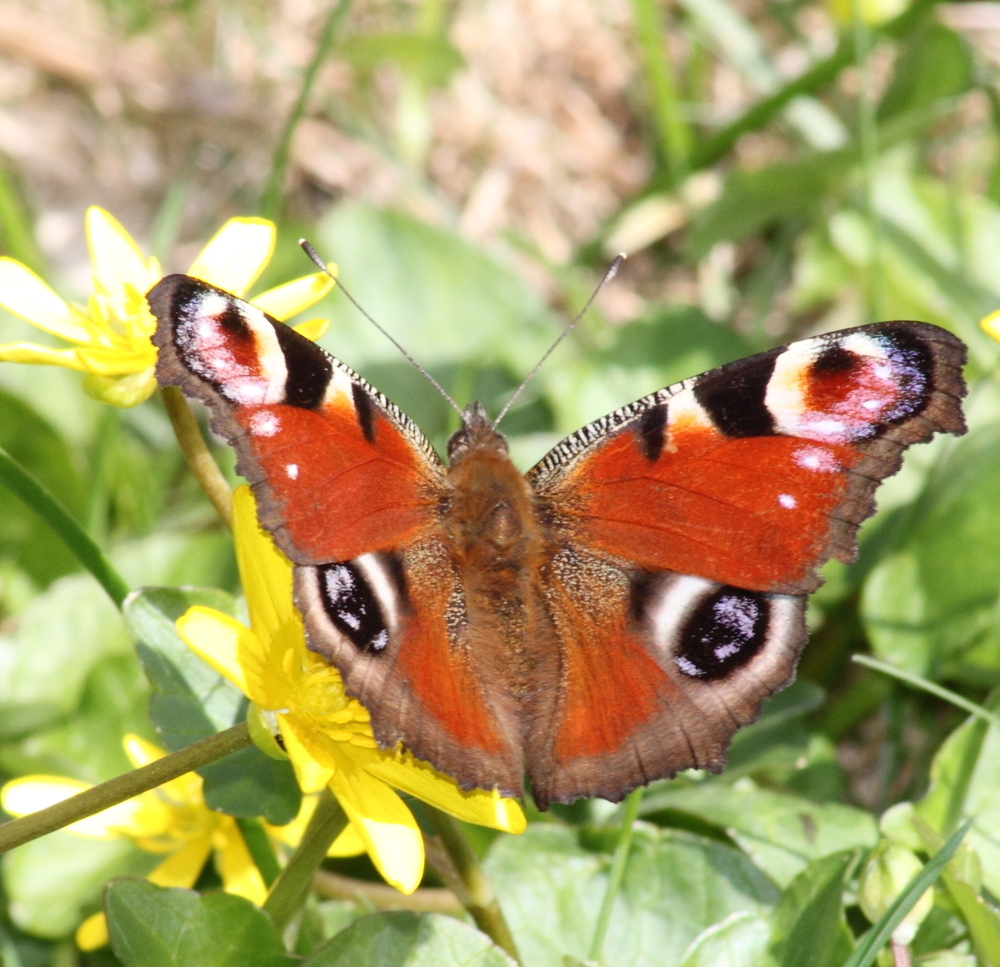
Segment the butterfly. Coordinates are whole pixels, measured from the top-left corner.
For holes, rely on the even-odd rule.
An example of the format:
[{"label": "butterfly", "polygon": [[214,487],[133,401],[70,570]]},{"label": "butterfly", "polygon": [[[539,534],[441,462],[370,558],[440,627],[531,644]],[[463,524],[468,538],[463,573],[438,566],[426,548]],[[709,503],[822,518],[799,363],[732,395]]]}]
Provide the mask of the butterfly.
[{"label": "butterfly", "polygon": [[325,350],[245,301],[192,277],[172,274],[147,294],[156,318],[157,378],[208,404],[213,429],[236,447],[238,471],[253,485],[261,524],[293,563],[295,603],[304,617],[308,646],[337,666],[349,692],[368,708],[375,737],[383,748],[402,744],[464,787],[497,788],[503,795],[524,796],[526,775],[539,808],[592,795],[617,801],[639,785],[691,768],[721,771],[733,733],[757,718],[764,700],[791,682],[804,641],[806,598],[822,581],[816,569],[830,558],[853,561],[859,524],[873,512],[877,483],[899,469],[904,448],[941,432],[962,434],[965,346],[948,331],[921,322],[888,322],[822,335],[739,360],[631,402],[565,438],[525,475],[513,465],[506,442],[478,402],[468,406],[442,460],[415,424],[380,392]]}]

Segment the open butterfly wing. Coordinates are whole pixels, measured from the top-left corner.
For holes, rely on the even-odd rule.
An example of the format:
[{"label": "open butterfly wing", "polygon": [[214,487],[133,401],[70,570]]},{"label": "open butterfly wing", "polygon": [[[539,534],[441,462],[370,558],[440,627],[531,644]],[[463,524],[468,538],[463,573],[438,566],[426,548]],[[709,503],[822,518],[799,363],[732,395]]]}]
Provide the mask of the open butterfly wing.
[{"label": "open butterfly wing", "polygon": [[855,534],[860,523],[873,512],[876,484],[899,468],[903,449],[940,431],[965,432],[959,401],[965,391],[961,375],[966,349],[956,337],[935,326],[911,322],[879,324],[818,337],[741,360],[639,400],[568,437],[528,474],[558,537],[642,568],[695,574],[726,585],[774,593],[797,594],[812,591],[821,583],[816,569],[832,556],[849,563],[856,554]]},{"label": "open butterfly wing", "polygon": [[563,660],[556,714],[529,746],[529,771],[543,801],[599,794],[616,800],[637,785],[688,767],[719,769],[734,731],[757,717],[764,698],[790,682],[805,635],[805,595],[821,583],[816,569],[832,556],[849,562],[856,555],[856,528],[873,510],[877,483],[898,469],[904,448],[939,431],[965,432],[960,406],[965,348],[952,334],[921,323],[888,323],[822,336],[745,359],[646,397],[581,430],[556,447],[529,475],[555,551],[545,573],[545,602],[555,627]]},{"label": "open butterfly wing", "polygon": [[462,633],[464,601],[439,534],[439,505],[446,495],[442,465],[423,435],[394,405],[351,370],[310,341],[248,303],[194,278],[177,275],[162,280],[148,295],[159,324],[153,340],[160,350],[156,374],[161,383],[177,385],[209,406],[213,429],[230,440],[238,455],[237,470],[254,485],[260,520],[296,567],[296,601],[305,618],[309,647],[333,660],[350,691],[370,710],[377,740],[389,748],[401,740],[420,758],[429,759],[468,786],[478,783],[520,793],[523,770],[517,727],[509,724],[513,711],[485,687]]}]

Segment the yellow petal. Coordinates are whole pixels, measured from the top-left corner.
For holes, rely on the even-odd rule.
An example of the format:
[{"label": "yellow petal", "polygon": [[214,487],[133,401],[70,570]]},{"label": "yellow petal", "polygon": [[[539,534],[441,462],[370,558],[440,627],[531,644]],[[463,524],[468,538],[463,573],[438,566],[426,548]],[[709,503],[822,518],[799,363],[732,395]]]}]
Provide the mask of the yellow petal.
[{"label": "yellow petal", "polygon": [[190,275],[238,295],[243,295],[256,280],[270,259],[273,251],[276,234],[274,224],[267,220],[256,218],[239,218],[228,221],[206,245],[188,271]]},{"label": "yellow petal", "polygon": [[55,365],[84,372],[86,367],[79,357],[77,349],[56,349],[26,342],[9,344],[0,346],[0,361],[28,364]]},{"label": "yellow petal", "polygon": [[[90,784],[65,777],[47,776],[26,776],[7,783],[0,794],[0,803],[5,811],[14,816],[20,816],[35,812],[53,805],[91,788]],[[117,804],[92,816],[86,817],[65,827],[68,831],[84,836],[95,838],[118,838],[128,833],[147,804],[140,798],[134,798]]]},{"label": "yellow petal", "polygon": [[244,897],[258,906],[262,905],[267,896],[267,888],[253,860],[235,821],[231,817],[227,817],[215,835],[215,865],[226,891]]},{"label": "yellow petal", "polygon": [[154,369],[150,368],[120,376],[106,376],[91,372],[86,373],[82,384],[85,391],[90,397],[102,403],[120,408],[129,408],[135,406],[149,398],[157,387]]},{"label": "yellow petal", "polygon": [[[331,291],[335,284],[335,279],[326,273],[318,272],[292,281],[255,296],[252,300],[253,304],[280,321],[285,321],[310,307]],[[329,267],[332,273],[336,274],[338,268],[332,263]]]},{"label": "yellow petal", "polygon": [[315,318],[303,322],[292,327],[296,332],[313,341],[318,341],[326,332],[329,328],[330,320],[325,318]]},{"label": "yellow petal", "polygon": [[152,871],[146,878],[157,886],[189,888],[193,886],[199,877],[211,851],[211,841],[209,836],[205,835],[194,840],[184,847],[171,855]]},{"label": "yellow petal", "polygon": [[[244,694],[248,694],[248,685],[245,671],[240,659],[242,653],[259,650],[259,643],[251,630],[235,619],[214,609],[197,605],[192,607],[175,622],[178,633],[188,646],[207,663],[241,690]],[[251,699],[258,700],[254,695],[248,695]]]},{"label": "yellow petal", "polygon": [[296,774],[297,781],[302,792],[308,794],[319,792],[328,785],[335,770],[324,762],[318,761],[301,739],[296,730],[285,716],[280,716],[278,721],[285,720],[282,732],[287,754]]},{"label": "yellow petal", "polygon": [[422,836],[412,814],[396,793],[380,780],[356,767],[349,758],[344,757],[343,766],[337,769],[330,781],[330,787],[340,802],[364,844],[370,857],[384,879],[403,893],[411,893],[417,888],[423,875],[424,857]]},{"label": "yellow petal", "polygon": [[996,340],[1000,342],[1000,310],[997,310],[981,320],[980,324],[986,333]]},{"label": "yellow petal", "polygon": [[462,820],[512,833],[522,833],[527,826],[521,806],[513,799],[503,797],[495,790],[477,790],[463,791],[453,779],[436,771],[428,764],[411,756],[399,757],[390,754],[350,748],[343,750],[357,759],[364,757],[363,767],[369,772],[396,788],[432,805]]},{"label": "yellow petal", "polygon": [[111,302],[120,317],[124,317],[128,313],[127,300],[131,298],[128,288],[143,293],[153,286],[161,275],[156,260],[146,261],[133,239],[118,221],[106,211],[97,207],[91,207],[87,212],[85,221],[87,237],[94,269],[95,285]]},{"label": "yellow petal", "polygon": [[107,376],[122,376],[142,371],[149,372],[156,362],[156,351],[147,340],[145,345],[134,346],[126,348],[120,344],[112,347],[98,346],[82,347],[76,350],[81,361],[86,367],[88,371]]},{"label": "yellow petal", "polygon": [[[300,614],[294,606],[292,590],[292,566],[288,559],[276,549],[270,536],[263,531],[258,523],[254,498],[250,488],[244,485],[237,488],[233,496],[233,524],[237,559],[242,585],[247,602],[251,626],[261,641],[269,643],[269,650],[279,661],[286,647],[297,645],[305,639]],[[271,642],[280,636],[282,640],[277,644]]]},{"label": "yellow petal", "polygon": [[160,759],[166,755],[164,750],[152,743],[132,733],[128,733],[123,738],[123,746],[127,756],[135,768],[140,768]]},{"label": "yellow petal", "polygon": [[106,918],[104,912],[99,912],[84,920],[76,932],[75,939],[78,948],[84,951],[92,951],[107,945],[109,940]]},{"label": "yellow petal", "polygon": [[24,265],[10,258],[0,258],[0,305],[39,328],[74,342],[86,343],[91,337],[90,331],[82,325],[73,309],[50,288],[42,279]]},{"label": "yellow petal", "polygon": [[332,857],[351,857],[366,852],[366,844],[352,822],[344,830],[336,839],[326,854]]}]

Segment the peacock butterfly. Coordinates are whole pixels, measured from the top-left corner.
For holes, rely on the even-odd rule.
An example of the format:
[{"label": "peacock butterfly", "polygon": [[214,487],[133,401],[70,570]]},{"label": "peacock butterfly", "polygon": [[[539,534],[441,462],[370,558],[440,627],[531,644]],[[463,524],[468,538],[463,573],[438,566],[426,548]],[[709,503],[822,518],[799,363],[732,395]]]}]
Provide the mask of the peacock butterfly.
[{"label": "peacock butterfly", "polygon": [[854,560],[858,525],[873,512],[877,483],[899,469],[903,449],[940,431],[962,434],[965,346],[949,332],[921,322],[888,322],[822,335],[742,359],[632,402],[568,436],[525,475],[511,463],[505,441],[478,402],[468,406],[443,463],[418,428],[391,401],[323,349],[243,300],[192,277],[172,274],[147,295],[156,318],[157,378],[208,404],[213,428],[236,447],[239,472],[254,485],[261,522],[295,566],[295,594],[311,647],[338,667],[349,691],[369,709],[375,736],[384,748],[399,742],[462,784],[522,797],[526,773],[539,808],[591,795],[617,801],[637,786],[690,767],[719,771],[735,730],[757,719],[763,700],[791,682],[805,635],[806,596],[822,582],[816,569],[828,559]]}]

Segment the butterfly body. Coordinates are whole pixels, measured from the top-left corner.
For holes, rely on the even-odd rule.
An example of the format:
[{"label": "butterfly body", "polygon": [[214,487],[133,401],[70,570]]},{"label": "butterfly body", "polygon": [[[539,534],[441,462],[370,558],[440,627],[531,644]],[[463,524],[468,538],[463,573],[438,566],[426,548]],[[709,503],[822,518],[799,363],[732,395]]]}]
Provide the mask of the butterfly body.
[{"label": "butterfly body", "polygon": [[595,794],[616,800],[640,784],[691,767],[719,770],[734,730],[756,719],[763,700],[790,681],[805,637],[805,597],[821,583],[816,569],[830,557],[853,560],[857,525],[873,511],[876,483],[899,468],[903,448],[941,431],[961,433],[964,347],[946,331],[921,323],[888,323],[820,336],[742,360],[640,399],[569,436],[525,476],[509,459],[506,443],[478,404],[468,407],[443,463],[406,415],[345,365],[247,303],[194,279],[171,275],[148,295],[157,318],[158,377],[209,404],[215,429],[236,446],[239,471],[254,485],[261,521],[295,565],[295,594],[311,648],[337,665],[348,689],[370,710],[375,737],[385,748],[401,743],[462,783],[522,796],[526,774],[539,806]]}]

